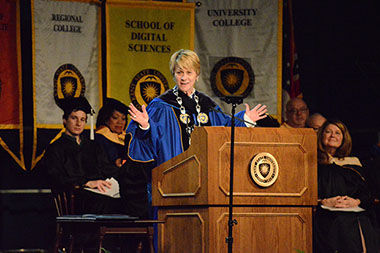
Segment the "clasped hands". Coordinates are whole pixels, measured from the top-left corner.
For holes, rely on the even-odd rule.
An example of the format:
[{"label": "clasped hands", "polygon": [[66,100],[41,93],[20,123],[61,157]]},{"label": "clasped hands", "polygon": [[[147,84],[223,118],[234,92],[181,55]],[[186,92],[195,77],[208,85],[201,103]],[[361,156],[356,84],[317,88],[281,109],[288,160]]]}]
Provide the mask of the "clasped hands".
[{"label": "clasped hands", "polygon": [[341,208],[345,208],[358,207],[360,203],[361,203],[359,199],[355,199],[348,196],[337,196],[333,197],[324,199],[321,200],[322,205],[329,207]]}]

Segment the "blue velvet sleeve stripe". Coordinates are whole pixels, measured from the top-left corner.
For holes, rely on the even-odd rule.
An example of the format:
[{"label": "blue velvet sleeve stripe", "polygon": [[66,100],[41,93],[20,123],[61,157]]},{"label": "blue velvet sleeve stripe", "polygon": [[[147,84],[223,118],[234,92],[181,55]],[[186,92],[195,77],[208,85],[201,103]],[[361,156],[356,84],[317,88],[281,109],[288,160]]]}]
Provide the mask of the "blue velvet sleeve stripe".
[{"label": "blue velvet sleeve stripe", "polygon": [[160,99],[156,98],[148,106],[147,110],[149,117],[150,128],[147,130],[142,130],[135,121],[131,121],[127,129],[127,133],[133,134],[129,146],[129,156],[132,160],[136,160],[146,162],[156,160],[156,166],[183,152],[181,136],[181,132],[178,121],[171,106]]},{"label": "blue velvet sleeve stripe", "polygon": [[[214,126],[231,126],[232,121],[231,117],[220,112],[217,112],[212,110],[212,111],[209,112],[209,116],[211,121],[211,125]],[[244,122],[237,120],[235,120],[235,126],[240,127],[244,127],[246,126]],[[245,111],[242,111],[235,114],[235,117],[242,119],[244,119],[244,117]],[[221,109],[219,106],[215,106],[216,109],[221,111]]]}]

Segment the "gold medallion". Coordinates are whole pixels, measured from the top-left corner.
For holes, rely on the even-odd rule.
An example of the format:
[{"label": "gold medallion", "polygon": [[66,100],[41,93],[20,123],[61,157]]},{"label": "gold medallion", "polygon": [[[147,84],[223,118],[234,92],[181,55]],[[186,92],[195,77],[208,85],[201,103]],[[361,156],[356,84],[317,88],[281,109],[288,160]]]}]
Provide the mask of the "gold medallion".
[{"label": "gold medallion", "polygon": [[279,167],[277,162],[275,158],[272,154],[265,152],[263,152],[256,155],[255,155],[251,162],[249,173],[254,182],[258,185],[262,187],[268,187],[274,184],[276,181],[278,177],[279,171]]},{"label": "gold medallion", "polygon": [[206,124],[208,121],[208,117],[206,113],[201,112],[201,113],[198,114],[197,119],[199,123]]},{"label": "gold medallion", "polygon": [[189,124],[190,122],[190,118],[188,114],[180,114],[180,121],[185,124]]}]

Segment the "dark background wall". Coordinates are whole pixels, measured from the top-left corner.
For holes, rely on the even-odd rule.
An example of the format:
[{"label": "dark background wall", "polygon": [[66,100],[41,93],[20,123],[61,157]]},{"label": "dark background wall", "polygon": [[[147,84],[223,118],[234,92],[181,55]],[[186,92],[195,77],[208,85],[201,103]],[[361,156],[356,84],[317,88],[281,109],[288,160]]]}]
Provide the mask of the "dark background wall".
[{"label": "dark background wall", "polygon": [[[379,114],[380,102],[379,96],[380,92],[379,83],[380,69],[379,24],[380,18],[378,1],[314,1],[295,0],[293,4],[294,14],[296,47],[298,52],[300,71],[300,80],[305,99],[310,108],[311,112],[319,112],[329,118],[339,118],[347,124],[353,136],[355,153],[364,156],[369,148],[377,141],[377,134],[380,130]],[[1,210],[0,217],[0,249],[23,248],[48,248],[51,244],[54,237],[54,208],[48,193],[9,193],[1,192],[0,197]],[[32,102],[30,96],[32,89],[31,29],[30,24],[30,0],[21,0],[21,19],[23,72],[24,108],[24,135],[26,164],[30,164],[32,136],[33,114]],[[24,171],[16,164],[4,150],[0,148],[0,190],[25,189],[46,189],[47,185],[42,172],[38,167],[30,171]],[[18,145],[18,140],[14,140],[13,145]],[[52,133],[41,133],[47,136]]]},{"label": "dark background wall", "polygon": [[304,91],[304,97],[312,111],[320,112],[329,118],[338,118],[347,124],[353,137],[354,147],[354,152],[361,155],[367,150],[368,146],[377,141],[377,132],[380,132],[380,88],[379,84],[380,70],[380,39],[378,34],[380,17],[378,12],[379,8],[379,1],[304,1],[298,0],[294,2],[294,10],[296,45],[299,53],[300,77],[301,84]]}]

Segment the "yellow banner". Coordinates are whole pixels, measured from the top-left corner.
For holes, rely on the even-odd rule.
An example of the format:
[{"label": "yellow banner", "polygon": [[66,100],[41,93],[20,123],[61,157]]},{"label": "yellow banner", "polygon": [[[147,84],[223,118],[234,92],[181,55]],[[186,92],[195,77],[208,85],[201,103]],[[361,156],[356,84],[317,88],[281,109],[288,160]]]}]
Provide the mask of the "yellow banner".
[{"label": "yellow banner", "polygon": [[178,3],[148,2],[136,2],[108,1],[106,6],[107,44],[107,96],[117,99],[127,104],[132,102],[139,107],[144,104],[148,104],[153,98],[161,94],[166,90],[174,86],[174,82],[169,69],[169,60],[171,55],[176,51],[182,48],[187,49],[193,49],[194,33],[194,4]]}]

